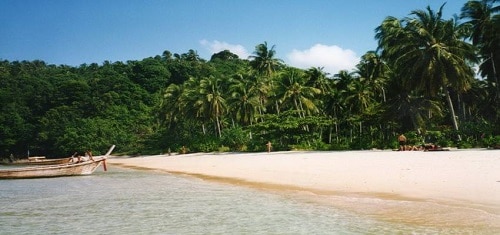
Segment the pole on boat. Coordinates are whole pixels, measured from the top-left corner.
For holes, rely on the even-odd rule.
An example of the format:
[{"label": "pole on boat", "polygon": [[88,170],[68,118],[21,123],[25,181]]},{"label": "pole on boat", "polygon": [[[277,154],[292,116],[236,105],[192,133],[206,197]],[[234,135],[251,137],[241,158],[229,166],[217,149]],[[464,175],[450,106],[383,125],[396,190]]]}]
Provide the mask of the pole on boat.
[{"label": "pole on boat", "polygon": [[[105,157],[110,155],[113,150],[114,150],[115,146],[116,145],[112,145],[111,147],[105,155]],[[106,157],[103,161],[103,170],[106,171],[107,171],[106,161]]]},{"label": "pole on boat", "polygon": [[115,147],[115,145],[112,145],[111,147],[105,155],[105,156],[109,156],[114,149]]}]

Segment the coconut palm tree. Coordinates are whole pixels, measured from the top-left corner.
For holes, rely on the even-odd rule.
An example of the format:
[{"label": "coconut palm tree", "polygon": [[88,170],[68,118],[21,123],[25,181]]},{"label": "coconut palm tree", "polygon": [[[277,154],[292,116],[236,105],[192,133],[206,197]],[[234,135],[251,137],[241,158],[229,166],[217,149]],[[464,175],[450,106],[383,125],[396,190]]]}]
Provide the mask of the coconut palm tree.
[{"label": "coconut palm tree", "polygon": [[357,68],[356,73],[368,83],[370,87],[372,87],[376,92],[380,92],[382,99],[382,101],[386,102],[386,94],[385,87],[387,80],[387,74],[389,70],[388,66],[382,60],[378,54],[374,51],[369,51],[362,56],[360,63],[355,67]]},{"label": "coconut palm tree", "polygon": [[315,100],[314,102],[318,108],[322,116],[327,117],[329,116],[325,105],[328,100],[329,102],[330,94],[332,91],[333,80],[327,77],[329,74],[323,71],[323,67],[314,67],[305,71],[305,86],[312,87],[319,89],[320,93],[321,94],[315,95]]},{"label": "coconut palm tree", "polygon": [[482,62],[479,67],[482,76],[487,78],[496,84],[496,98],[500,100],[500,88],[498,74],[500,67],[500,5],[494,5],[498,0],[476,0],[474,1],[469,1],[462,6],[461,18],[469,20],[463,24],[471,25],[472,31],[469,38],[473,41],[471,42],[478,47],[482,58]]},{"label": "coconut palm tree", "polygon": [[184,104],[182,101],[182,97],[184,90],[184,86],[171,83],[166,89],[160,106],[166,121],[170,124],[174,122],[183,116]]},{"label": "coconut palm tree", "polygon": [[184,118],[192,119],[198,121],[202,126],[202,130],[203,134],[206,134],[205,124],[208,120],[206,113],[207,108],[204,102],[205,100],[203,96],[200,92],[200,88],[201,80],[192,77],[183,83],[184,88],[181,97],[179,101],[182,106],[182,113],[184,114]]},{"label": "coconut palm tree", "polygon": [[274,44],[271,48],[268,47],[267,42],[262,43],[256,46],[253,55],[249,56],[250,62],[250,66],[255,70],[261,75],[268,77],[268,78],[272,76],[275,71],[282,66],[283,61],[279,59],[275,58],[276,53]]},{"label": "coconut palm tree", "polygon": [[338,72],[340,73],[334,75],[333,79],[334,88],[340,92],[346,92],[348,89],[349,84],[354,80],[354,73],[351,73],[346,70],[342,70]]},{"label": "coconut palm tree", "polygon": [[344,122],[345,117],[350,115],[350,108],[347,103],[346,100],[349,95],[350,85],[354,79],[354,74],[349,72],[345,70],[341,70],[338,74],[334,75],[333,80],[333,87],[328,96],[325,106],[328,114]]},{"label": "coconut palm tree", "polygon": [[398,82],[397,79],[393,79],[388,84],[388,100],[385,104],[387,109],[384,115],[389,119],[400,120],[399,124],[402,131],[419,129],[424,130],[428,129],[430,121],[433,117],[443,117],[442,103],[437,99],[430,99],[425,97],[422,92],[404,87],[402,83]]},{"label": "coconut palm tree", "polygon": [[326,76],[330,75],[328,73],[323,71],[324,67],[314,67],[309,69],[305,72],[306,80],[307,78],[306,84],[307,86],[314,87],[320,89],[322,94],[324,94],[328,92],[331,88],[331,80]]},{"label": "coconut palm tree", "polygon": [[[479,66],[479,70],[482,77],[486,77],[487,85],[486,89],[491,90],[489,106],[496,107],[500,107],[500,79],[498,74],[500,70],[500,6],[497,0],[475,0],[473,1],[468,1],[462,8],[461,19],[469,20],[463,24],[469,25],[472,29],[470,34],[470,38],[479,51],[481,62]],[[493,116],[491,120],[496,120],[496,125],[500,125],[500,109],[496,108],[486,110],[486,116],[490,116],[493,112]]]},{"label": "coconut palm tree", "polygon": [[221,136],[221,119],[227,110],[226,101],[222,94],[221,86],[223,82],[220,79],[213,76],[209,76],[209,77],[201,79],[199,88],[198,92],[199,92],[198,98],[195,103],[195,107],[198,107],[199,113],[203,116],[205,120],[211,120],[215,122],[216,131],[219,137]]},{"label": "coconut palm tree", "polygon": [[348,87],[348,92],[346,97],[346,101],[351,109],[356,113],[361,114],[367,111],[372,105],[376,101],[372,98],[374,97],[373,86],[372,88],[365,78],[358,78],[352,80]]},{"label": "coconut palm tree", "polygon": [[237,74],[231,81],[229,88],[228,105],[229,109],[235,120],[242,125],[249,125],[253,124],[256,115],[259,109],[259,93],[250,93],[252,81],[249,75]]},{"label": "coconut palm tree", "polygon": [[[269,84],[265,85],[271,89],[265,94],[268,96],[273,96],[275,95],[269,92],[273,90],[275,81],[274,81],[273,77],[278,70],[283,67],[283,61],[275,57],[276,53],[274,44],[271,48],[268,47],[267,42],[265,42],[256,46],[253,55],[249,56],[250,61],[249,63],[251,67],[258,74],[257,79],[259,83]],[[275,111],[279,114],[279,105],[275,101],[274,106]],[[264,104],[263,100],[264,102],[265,97],[261,97],[261,104]]]},{"label": "coconut palm tree", "polygon": [[403,85],[422,92],[428,97],[432,98],[441,94],[445,95],[454,128],[458,131],[458,125],[449,91],[463,92],[469,89],[475,73],[469,64],[476,61],[475,51],[472,45],[464,41],[460,36],[462,29],[455,19],[443,20],[442,15],[443,4],[436,13],[428,6],[427,11],[417,10],[411,12],[411,17],[407,17],[401,20],[391,17],[386,18],[376,30],[376,35],[382,55],[393,67],[395,71],[403,80]]},{"label": "coconut palm tree", "polygon": [[261,116],[267,112],[267,104],[269,101],[269,97],[271,93],[271,85],[265,77],[259,76],[252,70],[245,76],[247,79],[247,83],[246,83],[249,94],[253,97],[254,96],[258,97],[258,105],[257,107],[258,113],[261,117],[261,121],[263,121]]},{"label": "coconut palm tree", "polygon": [[306,86],[306,82],[304,78],[298,69],[288,68],[285,72],[281,74],[279,82],[277,83],[276,90],[275,94],[278,99],[278,103],[283,107],[287,109],[295,110],[299,113],[299,117],[303,118],[313,113],[318,113],[319,109],[314,102],[315,100],[315,96],[320,94],[321,90],[314,87]]},{"label": "coconut palm tree", "polygon": [[472,85],[471,89],[461,96],[463,106],[461,115],[464,117],[470,117],[471,119],[484,118],[488,120],[494,120],[496,114],[494,109],[492,109],[492,105],[490,105],[494,103],[494,94],[495,90],[489,89],[490,85],[486,80],[481,80],[477,79]]}]

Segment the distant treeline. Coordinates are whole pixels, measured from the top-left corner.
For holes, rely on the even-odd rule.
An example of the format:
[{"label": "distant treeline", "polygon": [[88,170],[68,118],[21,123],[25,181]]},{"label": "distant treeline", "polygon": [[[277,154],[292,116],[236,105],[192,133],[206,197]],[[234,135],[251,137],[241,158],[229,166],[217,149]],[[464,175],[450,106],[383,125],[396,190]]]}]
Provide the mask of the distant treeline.
[{"label": "distant treeline", "polygon": [[[116,152],[130,154],[153,154],[184,151],[264,151],[269,140],[275,150],[305,149],[314,150],[392,148],[397,146],[396,135],[404,132],[411,144],[416,145],[431,142],[444,146],[473,147],[486,147],[500,144],[500,96],[497,71],[500,71],[500,26],[497,6],[491,1],[470,1],[465,4],[461,15],[464,22],[441,18],[441,10],[416,10],[407,18],[399,19],[388,16],[376,30],[379,49],[364,54],[355,70],[331,75],[318,68],[300,69],[289,66],[276,57],[274,47],[264,43],[258,45],[250,58],[241,58],[227,50],[214,54],[209,61],[202,59],[192,50],[182,54],[173,54],[167,50],[160,55],[136,61],[83,64],[77,67],[47,64],[43,61],[0,61],[0,157],[35,155],[58,156],[70,155],[76,151],[92,150],[96,155],[116,144]],[[474,21],[481,6],[493,9],[482,22]],[[474,74],[473,67],[479,67],[479,75]]]}]

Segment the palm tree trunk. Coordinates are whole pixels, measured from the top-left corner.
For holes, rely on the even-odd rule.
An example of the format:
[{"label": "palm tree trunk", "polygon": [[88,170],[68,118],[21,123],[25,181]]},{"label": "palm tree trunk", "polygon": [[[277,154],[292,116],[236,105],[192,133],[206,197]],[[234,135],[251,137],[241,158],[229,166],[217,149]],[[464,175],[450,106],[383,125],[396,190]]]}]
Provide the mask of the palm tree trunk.
[{"label": "palm tree trunk", "polygon": [[259,99],[259,108],[258,108],[260,116],[261,122],[264,122],[263,113],[264,101],[263,103],[262,97],[262,95]]},{"label": "palm tree trunk", "polygon": [[300,108],[298,104],[296,99],[294,99],[294,105],[297,111],[300,111],[298,113],[300,118],[302,118],[302,113]]},{"label": "palm tree trunk", "polygon": [[220,121],[218,116],[216,116],[216,124],[218,136],[220,139],[221,135],[221,128]]},{"label": "palm tree trunk", "polygon": [[362,123],[360,120],[359,125],[359,134],[361,137],[362,133]]},{"label": "palm tree trunk", "polygon": [[[459,129],[458,124],[457,117],[456,117],[453,105],[450,94],[448,90],[446,90],[446,97],[449,107],[452,118],[452,122],[455,130],[458,132]],[[461,137],[459,133],[457,136],[457,137],[459,141],[461,141]]]},{"label": "palm tree trunk", "polygon": [[[306,114],[305,113],[302,102],[299,99],[299,115],[300,113],[302,114],[301,118],[305,119]],[[309,126],[307,125],[305,125],[304,130],[308,132],[309,132]]]},{"label": "palm tree trunk", "polygon": [[331,144],[332,142],[332,128],[330,125],[329,130],[329,135],[328,140],[329,138],[328,144]]},{"label": "palm tree trunk", "polygon": [[339,142],[339,133],[338,126],[337,122],[335,122],[335,126],[336,140],[337,145]]},{"label": "palm tree trunk", "polygon": [[386,101],[387,103],[386,99],[386,95],[384,87],[382,87],[383,99],[384,104]]},{"label": "palm tree trunk", "polygon": [[491,60],[493,69],[493,73],[494,79],[495,77],[497,91],[496,92],[496,99],[500,99],[500,85],[498,77],[493,56],[494,56],[493,52],[491,52]]},{"label": "palm tree trunk", "polygon": [[462,106],[461,106],[463,114],[463,119],[461,120],[467,120],[468,118],[467,114],[467,110],[466,103],[462,101],[461,104],[462,102]]}]

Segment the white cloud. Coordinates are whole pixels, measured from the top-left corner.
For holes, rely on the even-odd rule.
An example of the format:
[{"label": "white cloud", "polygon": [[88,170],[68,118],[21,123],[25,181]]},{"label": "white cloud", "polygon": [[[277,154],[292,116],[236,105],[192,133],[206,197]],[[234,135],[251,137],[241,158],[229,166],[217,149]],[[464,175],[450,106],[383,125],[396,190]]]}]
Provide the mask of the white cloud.
[{"label": "white cloud", "polygon": [[337,74],[341,70],[346,70],[350,71],[354,69],[355,65],[359,63],[360,59],[354,51],[348,49],[344,49],[334,45],[331,46],[319,44],[315,44],[315,45],[308,49],[302,51],[295,49],[287,55],[289,65],[300,68],[305,69],[313,67],[324,67],[324,71],[329,73],[332,75]]},{"label": "white cloud", "polygon": [[240,59],[248,59],[246,58],[250,55],[248,52],[242,45],[238,45],[230,44],[226,42],[221,42],[216,40],[212,41],[211,42],[204,39],[200,41],[200,44],[210,51],[211,55],[212,55],[219,52],[224,50],[228,50],[233,53],[239,56]]}]

